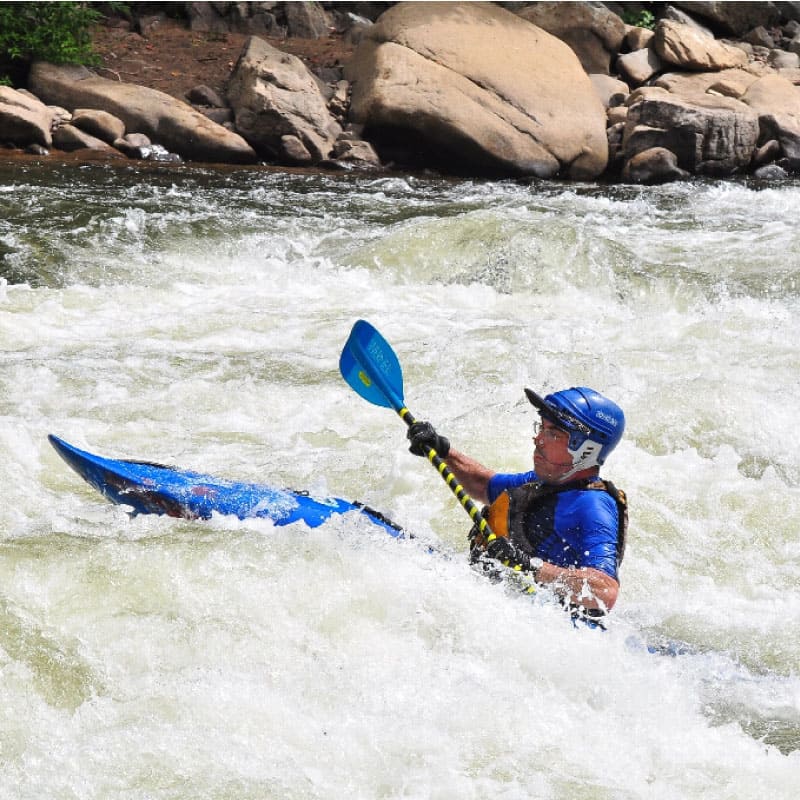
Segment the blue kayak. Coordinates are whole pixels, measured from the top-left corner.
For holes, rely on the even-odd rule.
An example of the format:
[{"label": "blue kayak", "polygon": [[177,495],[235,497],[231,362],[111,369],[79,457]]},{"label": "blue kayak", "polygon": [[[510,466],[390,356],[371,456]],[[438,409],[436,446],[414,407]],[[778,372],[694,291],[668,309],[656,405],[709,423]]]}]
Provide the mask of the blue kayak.
[{"label": "blue kayak", "polygon": [[53,435],[49,435],[49,440],[58,453],[79,475],[111,501],[131,508],[133,514],[157,514],[189,519],[209,519],[215,513],[245,518],[267,518],[277,525],[286,525],[296,522],[303,522],[310,527],[318,527],[333,516],[354,512],[362,515],[394,537],[403,536],[402,530],[379,513],[361,504],[334,498],[314,498],[303,492],[275,488],[267,485],[229,481],[195,472],[148,462],[105,458],[82,450]]}]

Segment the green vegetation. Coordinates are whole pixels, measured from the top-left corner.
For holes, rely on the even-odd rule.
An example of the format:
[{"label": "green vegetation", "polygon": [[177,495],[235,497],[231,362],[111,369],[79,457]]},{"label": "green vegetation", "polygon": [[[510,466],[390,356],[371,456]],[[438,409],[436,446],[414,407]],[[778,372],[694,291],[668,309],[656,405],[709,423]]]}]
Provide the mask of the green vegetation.
[{"label": "green vegetation", "polygon": [[101,19],[102,15],[88,4],[79,2],[0,2],[0,83],[11,84],[8,73],[13,73],[37,59],[58,63],[97,64],[97,58],[92,49],[91,26]]},{"label": "green vegetation", "polygon": [[653,30],[656,22],[654,14],[646,9],[639,12],[627,12],[623,15],[623,19],[626,24]]}]

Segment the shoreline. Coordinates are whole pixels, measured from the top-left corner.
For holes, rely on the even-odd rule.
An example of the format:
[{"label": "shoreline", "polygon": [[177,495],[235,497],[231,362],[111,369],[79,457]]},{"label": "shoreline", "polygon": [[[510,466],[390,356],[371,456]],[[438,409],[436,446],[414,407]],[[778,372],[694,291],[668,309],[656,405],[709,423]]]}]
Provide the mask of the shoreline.
[{"label": "shoreline", "polygon": [[[284,174],[288,175],[352,179],[409,179],[447,183],[471,182],[476,184],[511,183],[521,185],[569,188],[593,187],[600,189],[626,188],[641,190],[660,189],[665,183],[640,183],[613,178],[603,175],[591,180],[575,180],[563,177],[541,178],[530,176],[502,176],[494,177],[471,175],[460,176],[432,171],[389,169],[375,171],[326,168],[318,165],[296,166],[264,163],[242,164],[219,162],[190,161],[178,163],[105,156],[97,151],[53,151],[47,156],[28,153],[20,150],[0,150],[0,171],[6,165],[17,164],[55,170],[59,168],[104,167],[147,173],[188,175],[194,172]],[[703,184],[744,184],[759,189],[790,187],[800,184],[800,175],[790,175],[778,183],[751,173],[724,176],[692,175],[669,183]]]},{"label": "shoreline", "polygon": [[[173,163],[219,169],[239,165],[249,169],[305,174],[416,175],[455,180],[653,185],[701,177],[731,180],[750,177],[776,185],[800,173],[796,118],[800,110],[800,69],[769,67],[762,52],[734,47],[728,41],[664,17],[656,32],[628,25],[611,13],[609,17],[626,38],[605,54],[609,72],[590,73],[585,52],[562,47],[547,56],[553,63],[534,64],[544,74],[556,62],[573,70],[557,80],[573,80],[588,110],[578,121],[565,116],[564,102],[549,100],[556,85],[546,81],[525,93],[533,126],[522,137],[498,109],[477,121],[457,114],[462,89],[452,86],[433,93],[450,103],[441,114],[425,98],[432,92],[431,76],[419,76],[413,100],[403,94],[402,81],[388,90],[375,78],[376,68],[356,69],[343,80],[344,69],[358,61],[353,40],[332,28],[318,39],[195,30],[176,20],[163,19],[145,32],[106,23],[96,26],[94,40],[102,61],[94,70],[61,68],[38,61],[32,66],[25,90],[6,98],[6,115],[23,106],[7,139],[19,149],[0,150],[0,161],[24,164],[31,157],[63,164]],[[651,76],[621,81],[619,66],[632,56],[657,59],[658,31],[676,45],[716,47],[715,62],[701,69],[685,54],[681,64],[661,62]],[[488,22],[501,22],[530,43],[538,29],[550,45],[562,41],[520,17],[495,9],[491,15],[471,14],[473,30],[484,36]],[[401,16],[411,31],[420,28],[411,5],[400,4],[385,15]],[[378,22],[365,34],[368,53],[383,45]],[[425,121],[431,114],[438,120],[426,138]],[[398,97],[394,118],[381,110]],[[537,128],[539,117],[551,120],[546,128]],[[392,124],[407,132],[401,142]],[[800,62],[797,53],[776,52]],[[497,72],[500,84],[512,73]],[[411,103],[414,111],[402,111],[403,103]]]}]

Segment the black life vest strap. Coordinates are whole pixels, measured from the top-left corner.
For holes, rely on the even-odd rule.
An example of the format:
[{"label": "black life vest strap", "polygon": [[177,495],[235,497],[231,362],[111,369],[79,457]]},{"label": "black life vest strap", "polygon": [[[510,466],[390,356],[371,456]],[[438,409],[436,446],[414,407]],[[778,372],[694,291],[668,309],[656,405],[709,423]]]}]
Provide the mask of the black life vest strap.
[{"label": "black life vest strap", "polygon": [[592,488],[601,489],[610,494],[617,504],[618,510],[618,529],[617,552],[617,561],[619,566],[621,564],[625,553],[628,524],[628,504],[627,497],[624,491],[618,488],[610,481],[598,478],[597,483],[603,485],[593,486],[591,485],[586,488]]}]

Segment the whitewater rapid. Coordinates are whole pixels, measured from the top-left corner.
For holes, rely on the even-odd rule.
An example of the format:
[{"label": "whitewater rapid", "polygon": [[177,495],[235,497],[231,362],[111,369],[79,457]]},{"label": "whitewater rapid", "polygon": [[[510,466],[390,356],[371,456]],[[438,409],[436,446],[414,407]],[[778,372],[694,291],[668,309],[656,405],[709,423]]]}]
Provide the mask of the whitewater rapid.
[{"label": "whitewater rapid", "polygon": [[[794,798],[800,771],[800,461],[795,409],[800,371],[800,185],[699,182],[650,188],[290,174],[249,170],[21,166],[0,165],[0,672],[0,798],[156,798]],[[465,563],[467,518],[433,469],[407,452],[402,421],[356,396],[338,375],[338,356],[354,321],[363,317],[377,326],[401,358],[407,406],[476,458],[502,471],[530,469],[533,413],[522,392],[589,384],[617,400],[627,413],[627,434],[603,471],[630,496],[631,524],[620,597],[607,634],[574,629],[544,592],[532,599],[478,577]],[[265,482],[365,501],[415,535],[399,542],[348,516],[316,529],[218,517],[206,523],[127,515],[81,481],[49,447],[48,432],[103,455],[156,460],[240,480]]]}]

